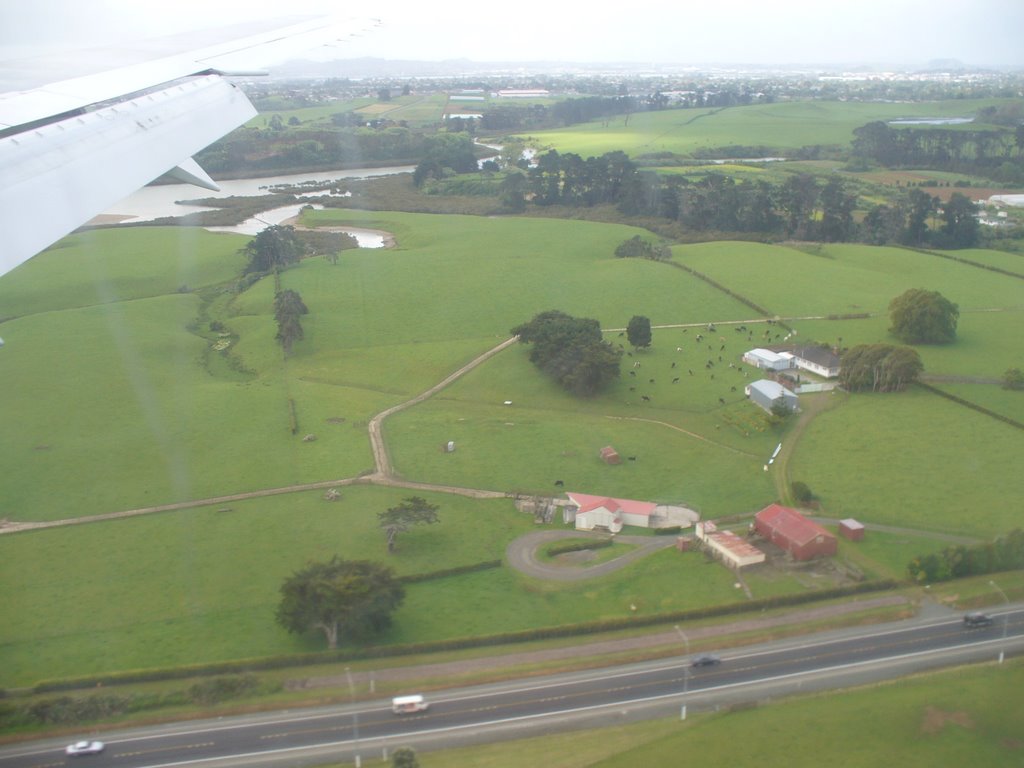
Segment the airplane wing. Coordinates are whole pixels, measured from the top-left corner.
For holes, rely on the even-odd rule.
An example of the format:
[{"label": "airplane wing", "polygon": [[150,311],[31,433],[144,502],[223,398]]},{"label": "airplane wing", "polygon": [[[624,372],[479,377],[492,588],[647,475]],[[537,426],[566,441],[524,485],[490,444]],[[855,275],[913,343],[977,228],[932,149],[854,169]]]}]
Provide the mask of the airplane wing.
[{"label": "airplane wing", "polygon": [[185,181],[214,190],[219,188],[190,156],[256,115],[254,108],[239,88],[224,78],[231,74],[256,74],[251,67],[285,59],[295,53],[359,32],[377,23],[371,19],[341,21],[319,18],[264,31],[188,52],[0,95],[0,229],[6,242],[0,247],[0,275],[4,274],[143,185],[168,172]]}]

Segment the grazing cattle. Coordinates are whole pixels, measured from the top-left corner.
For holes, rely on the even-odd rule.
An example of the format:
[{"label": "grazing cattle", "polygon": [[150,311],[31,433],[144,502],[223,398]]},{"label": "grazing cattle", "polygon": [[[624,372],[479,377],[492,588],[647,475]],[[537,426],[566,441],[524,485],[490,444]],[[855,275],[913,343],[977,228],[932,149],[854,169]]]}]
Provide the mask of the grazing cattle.
[{"label": "grazing cattle", "polygon": [[677,350],[677,353],[684,351],[682,347],[677,347],[676,352]]},{"label": "grazing cattle", "polygon": [[721,405],[725,405],[725,401],[723,398],[719,397],[718,400]]},{"label": "grazing cattle", "polygon": [[564,482],[561,480],[556,480],[554,484],[557,487],[564,487]]},{"label": "grazing cattle", "polygon": [[672,379],[672,384],[677,383],[680,381],[680,377],[676,377]]},{"label": "grazing cattle", "polygon": [[718,362],[723,362],[723,359],[721,355],[719,355],[718,358]]},{"label": "grazing cattle", "polygon": [[712,380],[716,377],[715,376],[713,372],[710,376],[710,377]]},{"label": "grazing cattle", "polygon": [[653,378],[652,377],[649,381],[649,383],[653,384],[655,383],[655,379]]},{"label": "grazing cattle", "polygon": [[635,386],[631,386],[630,388],[629,386],[629,391],[633,392],[636,391],[636,387]]},{"label": "grazing cattle", "polygon": [[670,367],[674,369],[676,366],[676,362],[672,362]]},{"label": "grazing cattle", "polygon": [[731,386],[730,391],[732,392],[736,392],[736,388],[735,386]]},{"label": "grazing cattle", "polygon": [[635,371],[631,370],[627,373],[630,375],[635,377],[636,375]]},{"label": "grazing cattle", "polygon": [[642,400],[646,402],[650,402],[650,397],[645,395],[642,395]]},{"label": "grazing cattle", "polygon": [[633,366],[635,368],[639,368],[640,366],[640,362],[638,361],[634,361]]},{"label": "grazing cattle", "polygon": [[722,344],[719,351],[724,351],[726,345],[724,344]]},{"label": "grazing cattle", "polygon": [[633,356],[632,352],[627,352],[627,355],[631,357]]},{"label": "grazing cattle", "polygon": [[623,337],[624,336],[624,332],[620,332],[618,335],[619,337]]},{"label": "grazing cattle", "polygon": [[692,369],[688,369],[688,373],[691,377],[692,376],[694,375]]},{"label": "grazing cattle", "polygon": [[631,456],[627,457],[628,462],[629,461],[636,461],[636,456]]}]

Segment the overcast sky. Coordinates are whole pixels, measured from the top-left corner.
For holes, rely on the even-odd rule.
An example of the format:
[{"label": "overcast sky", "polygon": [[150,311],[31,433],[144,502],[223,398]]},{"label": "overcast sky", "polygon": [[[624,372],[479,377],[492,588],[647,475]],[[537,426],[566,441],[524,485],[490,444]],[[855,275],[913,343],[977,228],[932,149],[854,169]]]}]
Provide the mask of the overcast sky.
[{"label": "overcast sky", "polygon": [[184,32],[200,23],[221,23],[284,12],[327,10],[381,18],[382,26],[334,50],[337,59],[370,56],[391,59],[441,60],[463,57],[480,61],[550,61],[667,63],[838,64],[879,63],[919,65],[934,59],[958,59],[968,64],[1024,67],[1024,3],[1020,0],[687,0],[640,0],[610,4],[525,0],[507,3],[407,0],[376,0],[360,3],[337,0],[306,0],[288,5],[261,0],[179,0],[157,3],[129,0],[0,0],[0,45],[28,46],[6,50],[6,56],[44,50],[43,45],[107,46],[123,39]]}]

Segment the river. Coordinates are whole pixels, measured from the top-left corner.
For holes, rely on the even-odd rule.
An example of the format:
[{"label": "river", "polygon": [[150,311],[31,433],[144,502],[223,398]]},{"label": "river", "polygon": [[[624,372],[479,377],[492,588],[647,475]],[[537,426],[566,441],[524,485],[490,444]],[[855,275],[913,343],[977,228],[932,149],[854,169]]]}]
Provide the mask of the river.
[{"label": "river", "polygon": [[[281,185],[296,186],[306,183],[320,183],[353,179],[363,179],[414,171],[415,165],[315,172],[246,179],[222,180],[217,182],[222,190],[214,192],[187,184],[170,184],[144,187],[115,204],[94,220],[108,223],[114,221],[125,223],[150,221],[158,218],[181,216],[192,212],[214,210],[210,207],[177,204],[178,200],[240,196],[260,196],[268,193],[270,188]],[[206,227],[213,231],[226,231],[252,235],[273,224],[278,224],[296,215],[305,204],[300,203],[272,209],[238,225],[227,227]],[[360,247],[383,247],[383,236],[371,230],[347,229],[360,241]],[[299,196],[314,196],[314,192]],[[330,193],[321,191],[317,196]]]}]

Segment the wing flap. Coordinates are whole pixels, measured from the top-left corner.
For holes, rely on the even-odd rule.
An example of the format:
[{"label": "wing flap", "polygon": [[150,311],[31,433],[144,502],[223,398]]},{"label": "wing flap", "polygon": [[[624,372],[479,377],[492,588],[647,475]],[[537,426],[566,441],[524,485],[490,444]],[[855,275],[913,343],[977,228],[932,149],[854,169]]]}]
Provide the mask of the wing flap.
[{"label": "wing flap", "polygon": [[6,242],[0,252],[0,274],[5,273],[128,194],[175,167],[257,113],[240,90],[216,75],[188,80],[130,100],[0,139],[0,166],[4,172],[4,184],[0,186],[0,210]]}]

